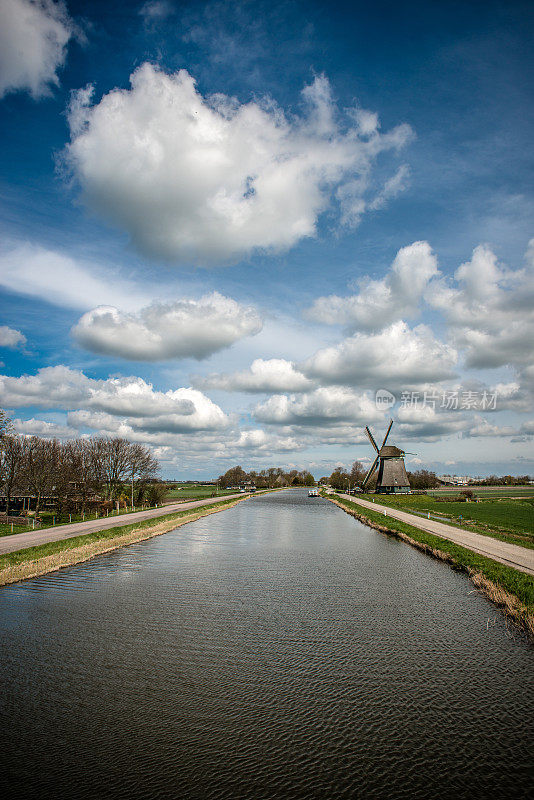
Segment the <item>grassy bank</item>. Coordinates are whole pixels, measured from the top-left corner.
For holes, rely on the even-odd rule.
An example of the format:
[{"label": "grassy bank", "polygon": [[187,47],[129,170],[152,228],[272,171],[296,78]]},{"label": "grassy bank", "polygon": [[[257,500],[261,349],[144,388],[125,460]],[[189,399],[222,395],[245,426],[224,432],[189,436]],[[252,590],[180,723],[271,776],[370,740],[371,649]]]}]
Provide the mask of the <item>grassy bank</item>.
[{"label": "grassy bank", "polygon": [[441,497],[425,495],[370,495],[362,494],[361,498],[373,503],[374,499],[382,505],[412,513],[424,515],[429,512],[433,518],[457,527],[528,548],[534,548],[534,498],[518,499],[486,499],[479,502],[461,502],[452,497]]},{"label": "grassy bank", "polygon": [[63,567],[85,561],[99,554],[113,550],[122,546],[163,534],[175,528],[204,516],[232,507],[247,497],[225,500],[208,506],[176,512],[164,516],[125,526],[94,532],[17,551],[0,556],[0,585],[6,584],[55,571]]},{"label": "grassy bank", "polygon": [[530,576],[480,555],[454,543],[389,517],[386,528],[383,514],[366,509],[342,498],[325,495],[326,498],[365,524],[389,535],[394,535],[432,556],[448,563],[454,568],[467,573],[475,586],[479,589],[521,627],[534,637],[534,579]]},{"label": "grassy bank", "polygon": [[74,523],[111,517],[123,517],[129,514],[138,512],[152,510],[158,506],[147,506],[139,506],[133,509],[120,509],[118,512],[115,508],[107,515],[100,515],[88,512],[83,514],[82,513],[62,514],[46,511],[39,513],[41,523],[34,525],[22,525],[7,523],[0,523],[0,536],[5,536],[37,530],[41,531],[51,527],[57,527]]}]

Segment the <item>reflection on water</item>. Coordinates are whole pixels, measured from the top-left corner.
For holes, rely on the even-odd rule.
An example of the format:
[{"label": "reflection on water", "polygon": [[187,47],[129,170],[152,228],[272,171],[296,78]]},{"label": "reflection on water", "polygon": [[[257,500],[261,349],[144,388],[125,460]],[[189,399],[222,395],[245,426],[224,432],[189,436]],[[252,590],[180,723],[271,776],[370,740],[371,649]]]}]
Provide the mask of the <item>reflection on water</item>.
[{"label": "reflection on water", "polygon": [[50,575],[0,589],[2,704],[0,751],[13,796],[104,798],[441,798],[527,797],[528,792],[534,704],[534,650],[516,633],[508,631],[503,617],[460,575],[403,544],[371,531],[322,499],[308,498],[306,491],[294,490],[254,499],[171,532]]}]

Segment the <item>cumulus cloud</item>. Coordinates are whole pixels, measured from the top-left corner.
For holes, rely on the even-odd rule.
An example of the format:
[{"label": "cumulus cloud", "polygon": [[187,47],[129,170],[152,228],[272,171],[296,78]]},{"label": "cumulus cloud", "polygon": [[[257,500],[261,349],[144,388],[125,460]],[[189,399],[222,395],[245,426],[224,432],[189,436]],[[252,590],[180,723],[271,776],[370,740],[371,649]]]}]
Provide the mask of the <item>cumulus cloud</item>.
[{"label": "cumulus cloud", "polygon": [[259,358],[253,361],[249,369],[229,374],[212,374],[205,377],[197,377],[194,382],[199,388],[208,389],[217,389],[232,392],[262,393],[303,392],[309,391],[314,388],[314,383],[297,370],[293,363],[284,359],[271,359],[267,360]]},{"label": "cumulus cloud", "polygon": [[44,409],[59,408],[67,410],[80,410],[102,412],[112,417],[123,416],[132,427],[154,430],[183,431],[222,429],[229,424],[229,419],[220,408],[199,391],[191,388],[181,388],[164,392],[156,391],[151,384],[138,377],[126,377],[97,380],[89,378],[81,371],[62,366],[41,368],[35,375],[25,375],[20,377],[0,376],[0,402],[5,407],[38,407]]},{"label": "cumulus cloud", "polygon": [[461,265],[455,272],[456,285],[442,280],[434,285],[428,295],[428,302],[443,313],[449,324],[456,345],[465,350],[466,366],[478,368],[493,368],[509,364],[521,367],[534,363],[534,354],[532,344],[534,340],[534,240],[532,240],[527,253],[525,270],[512,271],[499,264],[496,256],[489,247],[482,245],[475,248],[471,260]]},{"label": "cumulus cloud", "polygon": [[202,359],[229,346],[240,339],[258,333],[262,327],[262,321],[254,308],[242,306],[235,301],[215,292],[195,300],[178,300],[168,303],[154,303],[137,313],[126,313],[109,306],[101,306],[85,314],[72,330],[73,336],[81,346],[94,352],[139,361],[152,361],[176,358],[189,358]]},{"label": "cumulus cloud", "polygon": [[428,326],[420,325],[412,329],[404,322],[396,322],[381,332],[370,334],[359,333],[344,340],[338,345],[322,349],[300,366],[305,375],[329,384],[344,384],[359,387],[403,389],[443,380],[452,377],[457,358],[454,348],[437,340]]},{"label": "cumulus cloud", "polygon": [[408,438],[426,442],[434,442],[445,436],[462,432],[468,425],[467,418],[457,413],[443,412],[428,406],[421,406],[417,407],[400,407],[397,414],[398,424],[395,428],[397,439]]},{"label": "cumulus cloud", "polygon": [[79,34],[63,2],[54,2],[50,0],[0,0],[0,97],[13,91],[27,90],[35,98],[50,94],[50,87],[59,85],[58,71],[64,65],[68,42],[75,35]]},{"label": "cumulus cloud", "polygon": [[46,421],[34,418],[23,420],[18,418],[13,420],[13,425],[16,431],[21,434],[27,436],[39,436],[47,438],[59,438],[61,439],[74,437],[78,435],[78,431],[76,427]]},{"label": "cumulus cloud", "polygon": [[18,242],[4,247],[0,250],[0,285],[11,292],[39,298],[56,305],[82,309],[87,309],[103,303],[116,303],[123,308],[137,308],[146,304],[146,293],[136,287],[129,281],[122,279],[108,268],[106,273],[102,267],[93,264],[81,262],[63,253],[45,248],[39,245]]},{"label": "cumulus cloud", "polygon": [[367,422],[382,418],[374,402],[367,394],[359,394],[349,389],[341,387],[322,387],[308,394],[300,396],[292,395],[274,395],[264,402],[257,405],[254,411],[255,418],[261,422],[277,425],[324,425],[358,421]]},{"label": "cumulus cloud", "polygon": [[475,418],[474,424],[462,434],[466,437],[480,438],[481,437],[509,437],[518,433],[512,426],[500,426],[491,423],[486,419],[477,415]]},{"label": "cumulus cloud", "polygon": [[305,448],[305,444],[293,436],[278,436],[260,429],[242,431],[239,437],[233,446],[239,449],[258,451],[263,453],[264,451],[273,452],[286,452],[299,451]]},{"label": "cumulus cloud", "polygon": [[24,345],[27,341],[25,336],[19,331],[6,326],[0,326],[0,347],[12,348],[13,349]]},{"label": "cumulus cloud", "polygon": [[353,330],[379,330],[395,321],[416,316],[418,312],[421,299],[429,283],[438,273],[437,260],[428,243],[424,241],[419,241],[399,250],[393,262],[390,272],[382,280],[372,280],[367,277],[361,280],[359,293],[345,298],[334,295],[318,298],[312,307],[304,313],[309,319],[328,324],[342,324]]},{"label": "cumulus cloud", "polygon": [[366,185],[354,179],[368,175],[377,156],[384,151],[401,149],[411,136],[411,129],[405,123],[386,133],[357,125],[349,115],[344,120],[332,99],[327,79],[319,76],[302,94],[306,110],[300,117],[287,115],[270,99],[243,103],[222,94],[204,98],[186,69],[169,75],[147,62],[132,74],[130,90],[114,89],[95,104],[91,87],[76,93],[69,112],[71,139],[64,158],[80,183],[86,203],[131,235],[133,242],[147,255],[180,261],[193,259],[203,261],[238,259],[256,249],[282,251],[315,234],[318,217],[332,202],[332,194],[343,185],[345,202],[357,201]]},{"label": "cumulus cloud", "polygon": [[520,433],[523,434],[530,436],[534,435],[534,420],[529,420],[521,425],[520,429]]}]

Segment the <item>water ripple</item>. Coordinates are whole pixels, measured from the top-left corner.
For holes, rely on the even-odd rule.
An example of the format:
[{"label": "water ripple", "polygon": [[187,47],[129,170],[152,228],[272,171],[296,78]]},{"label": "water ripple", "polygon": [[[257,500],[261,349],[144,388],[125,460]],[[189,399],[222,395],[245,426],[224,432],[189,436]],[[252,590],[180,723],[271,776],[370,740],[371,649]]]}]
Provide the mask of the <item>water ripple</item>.
[{"label": "water ripple", "polygon": [[10,781],[9,796],[100,798],[295,800],[314,798],[526,798],[531,788],[534,650],[519,636],[511,636],[500,613],[471,589],[467,579],[405,545],[377,534],[320,499],[308,499],[306,492],[294,491],[258,498],[171,532],[52,574],[0,589],[0,633],[3,688],[1,717],[3,773]]}]

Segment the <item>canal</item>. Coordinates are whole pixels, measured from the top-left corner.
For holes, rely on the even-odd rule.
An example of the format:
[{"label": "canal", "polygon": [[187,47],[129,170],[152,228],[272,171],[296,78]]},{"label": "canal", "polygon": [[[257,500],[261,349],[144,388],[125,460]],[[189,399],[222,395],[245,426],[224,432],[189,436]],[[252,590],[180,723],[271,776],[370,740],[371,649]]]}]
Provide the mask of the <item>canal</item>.
[{"label": "canal", "polygon": [[56,573],[0,588],[0,617],[2,700],[0,746],[3,779],[9,781],[8,797],[79,798],[248,798],[252,800],[326,798],[526,798],[532,786],[534,695],[534,649],[464,577],[406,545],[367,528],[321,498],[308,498],[306,490],[292,490],[258,497],[155,538],[104,555]]}]

